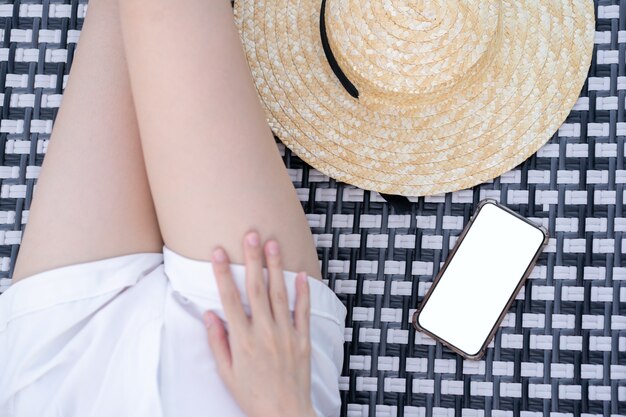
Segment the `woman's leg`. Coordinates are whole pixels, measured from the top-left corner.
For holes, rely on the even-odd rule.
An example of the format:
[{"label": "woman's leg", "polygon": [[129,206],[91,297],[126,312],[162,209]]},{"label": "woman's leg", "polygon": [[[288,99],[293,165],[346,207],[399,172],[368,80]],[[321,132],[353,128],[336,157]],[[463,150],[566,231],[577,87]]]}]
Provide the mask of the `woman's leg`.
[{"label": "woman's leg", "polygon": [[257,229],[263,241],[274,237],[282,245],[285,270],[304,271],[314,277],[321,277],[318,257],[308,222],[272,135],[259,100],[234,21],[229,0],[188,0],[181,2],[166,0],[120,0],[122,30],[147,172],[163,238],[168,248],[196,260],[209,260],[213,248],[219,244],[228,252],[232,263],[244,263],[242,237],[249,229]]},{"label": "woman's leg", "polygon": [[145,252],[161,252],[163,245],[147,180],[121,37],[118,6],[116,1],[91,0],[60,109],[55,121],[48,149],[34,195],[13,275],[13,283],[27,276],[57,267],[127,254]]}]

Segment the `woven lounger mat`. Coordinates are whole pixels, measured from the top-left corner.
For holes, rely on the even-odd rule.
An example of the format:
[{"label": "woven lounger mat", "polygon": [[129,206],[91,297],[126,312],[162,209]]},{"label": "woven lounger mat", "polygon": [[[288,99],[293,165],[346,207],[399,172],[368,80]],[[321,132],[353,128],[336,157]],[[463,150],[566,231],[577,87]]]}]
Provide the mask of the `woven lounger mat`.
[{"label": "woven lounger mat", "polygon": [[[344,367],[341,380],[342,416],[358,417],[365,416],[626,416],[626,222],[624,184],[626,73],[626,2],[596,0],[596,44],[589,78],[573,111],[547,144],[520,166],[496,179],[471,189],[433,197],[412,198],[407,212],[400,213],[376,192],[365,191],[333,180],[312,169],[277,141],[304,207],[316,240],[325,278],[348,308]],[[518,212],[547,226],[552,237],[532,274],[505,319],[483,361],[466,361],[410,328],[409,319],[470,216],[478,200],[493,197]],[[56,99],[41,107],[42,96],[61,94],[62,77],[68,73],[85,13],[85,1],[57,2],[35,1],[0,4],[1,47],[0,52],[0,88],[3,95],[0,131],[1,231],[2,278],[10,277],[22,230],[22,211],[31,198],[35,179],[26,177],[26,167],[40,166],[44,155],[27,141],[49,140],[50,129],[46,126],[56,113]]]}]

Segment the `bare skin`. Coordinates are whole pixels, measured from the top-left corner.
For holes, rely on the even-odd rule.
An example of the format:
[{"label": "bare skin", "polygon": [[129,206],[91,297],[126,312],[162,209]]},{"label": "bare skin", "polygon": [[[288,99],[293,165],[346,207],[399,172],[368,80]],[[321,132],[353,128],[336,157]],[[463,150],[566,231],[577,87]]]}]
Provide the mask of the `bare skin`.
[{"label": "bare skin", "polygon": [[128,254],[146,252],[161,252],[163,243],[147,179],[122,41],[117,2],[97,0],[90,2],[59,111],[55,120],[48,148],[33,197],[27,224],[25,228],[12,277],[13,284],[33,274],[58,267]]},{"label": "bare skin", "polygon": [[166,0],[124,0],[119,2],[124,43],[148,176],[163,238],[168,247],[193,259],[208,260],[210,250],[219,245],[226,249],[235,263],[243,263],[244,258],[239,239],[250,229],[256,229],[262,236],[279,240],[284,250],[285,269],[292,271],[305,271],[313,277],[321,278],[321,271],[312,234],[297,194],[282,160],[259,99],[235,24],[230,2],[226,0],[186,0],[183,4]]},{"label": "bare skin", "polygon": [[[230,355],[232,368],[222,370],[226,384],[246,386],[251,370],[244,374],[236,364],[255,362],[253,352],[240,349],[242,343],[264,341],[266,360],[277,360],[276,351],[289,360],[274,378],[274,397],[293,398],[280,412],[295,412],[304,417],[311,415],[310,400],[308,326],[302,323],[309,313],[307,280],[299,283],[296,327],[286,326],[283,315],[269,317],[263,294],[257,287],[259,266],[266,264],[276,278],[279,269],[276,255],[265,258],[241,245],[241,236],[253,229],[268,239],[264,246],[281,243],[280,270],[299,271],[314,278],[322,278],[310,228],[264,116],[227,1],[188,0],[184,6],[162,0],[91,0],[61,107],[57,115],[12,276],[14,284],[37,273],[64,266],[135,253],[160,253],[163,245],[189,258],[210,261],[213,248],[221,248],[228,252],[228,262],[238,263],[251,262],[250,286],[256,288],[252,323],[263,324],[263,329],[279,329],[289,342],[259,331],[252,340],[233,337],[227,346],[223,324],[214,321],[208,337],[216,355]],[[219,281],[221,296],[228,297],[229,322],[239,307],[223,273]],[[271,308],[279,308],[280,288],[270,283]],[[254,405],[235,389],[232,393],[254,417]],[[296,379],[287,387],[278,382],[297,367]],[[269,407],[262,399],[257,399],[260,410]],[[216,274],[223,270],[224,263],[215,263]]]},{"label": "bare skin", "polygon": [[[311,349],[309,323],[310,317],[310,296],[306,273],[299,272],[296,282],[296,302],[293,321],[288,304],[279,243],[273,239],[261,245],[258,233],[252,232],[247,234],[243,244],[246,267],[246,283],[251,311],[251,318],[245,314],[237,288],[230,273],[228,256],[220,247],[212,253],[212,263],[222,300],[228,300],[224,307],[230,330],[227,334],[219,316],[209,310],[204,317],[208,333],[208,339],[218,365],[218,372],[242,410],[250,417],[316,417],[311,401],[310,384],[310,355]],[[263,283],[262,262],[265,257],[268,265],[268,289]]]},{"label": "bare skin", "polygon": [[286,270],[305,270],[311,277],[322,278],[311,230],[265,118],[235,26],[229,1],[190,0],[182,7],[164,0],[91,0],[62,104],[56,119],[12,277],[14,283],[30,275],[56,267],[132,253],[161,252],[162,244],[192,259],[209,260],[206,249],[222,245],[230,252],[234,263],[244,263],[239,238],[252,227],[284,245]]}]

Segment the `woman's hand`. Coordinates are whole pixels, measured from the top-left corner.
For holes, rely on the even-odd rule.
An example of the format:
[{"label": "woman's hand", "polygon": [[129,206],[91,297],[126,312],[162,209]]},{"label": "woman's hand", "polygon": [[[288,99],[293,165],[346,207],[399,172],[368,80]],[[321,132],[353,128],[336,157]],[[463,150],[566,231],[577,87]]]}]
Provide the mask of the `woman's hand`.
[{"label": "woman's hand", "polygon": [[[208,339],[216,361],[219,374],[243,411],[250,417],[316,417],[312,405],[310,387],[310,345],[309,328],[310,306],[309,290],[306,272],[299,272],[296,281],[296,302],[293,321],[290,313],[278,241],[268,240],[262,250],[258,233],[252,232],[245,235],[244,252],[246,268],[246,286],[252,317],[245,315],[238,290],[231,275],[229,261],[223,249],[219,248],[213,253],[212,263],[229,329],[227,333],[221,320],[214,312],[206,311],[204,318],[208,333]],[[269,275],[267,288],[263,279],[263,250],[266,256]]]}]

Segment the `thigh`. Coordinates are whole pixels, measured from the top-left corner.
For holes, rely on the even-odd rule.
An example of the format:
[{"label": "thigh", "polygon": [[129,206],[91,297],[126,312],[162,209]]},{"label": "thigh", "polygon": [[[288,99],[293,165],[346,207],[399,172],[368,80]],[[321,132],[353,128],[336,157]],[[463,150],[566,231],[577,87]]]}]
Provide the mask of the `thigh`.
[{"label": "thigh", "polygon": [[232,262],[243,263],[242,237],[248,229],[258,229],[262,239],[276,238],[283,249],[285,270],[303,270],[317,278],[321,276],[318,257],[311,231],[297,194],[282,160],[259,100],[243,50],[229,1],[189,0],[181,3],[164,0],[120,0],[122,30],[147,171],[164,242],[171,249],[193,259],[208,260],[215,245],[222,245],[229,254]]},{"label": "thigh", "polygon": [[121,37],[117,1],[91,0],[60,108],[56,118],[48,147],[34,193],[13,275],[13,282],[36,273],[58,267],[132,253],[162,251],[162,242],[145,170]]}]

